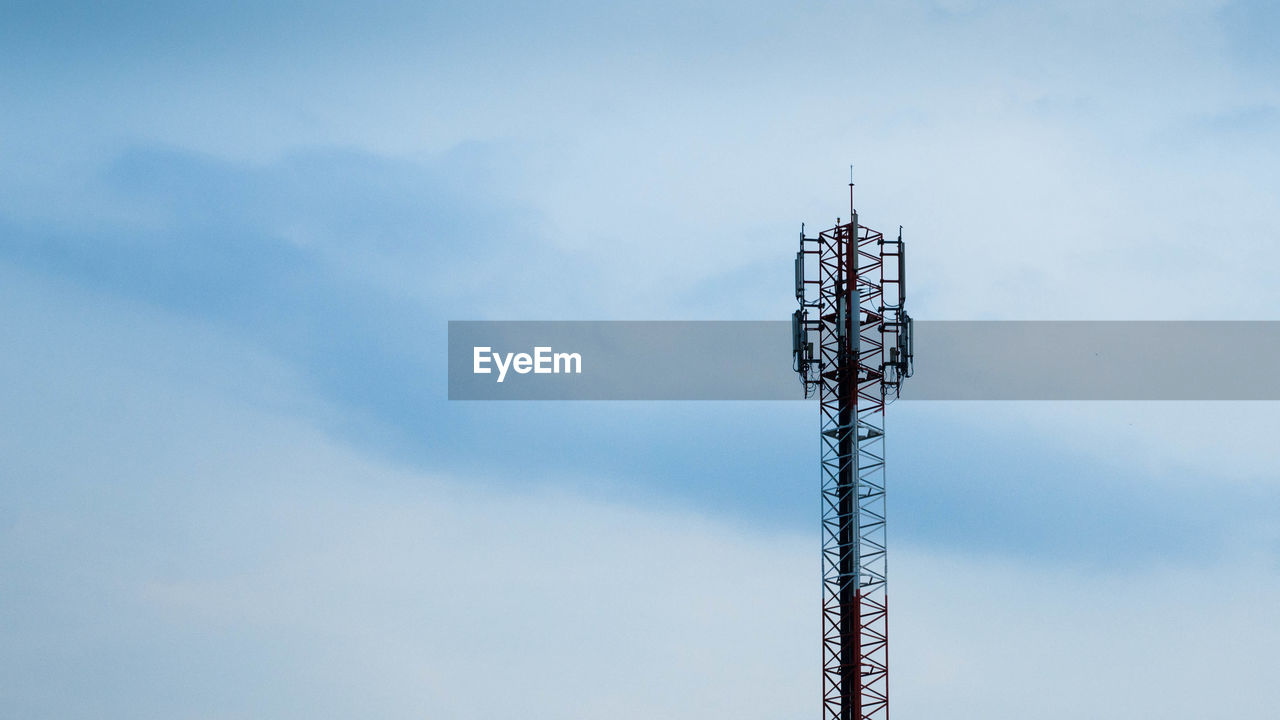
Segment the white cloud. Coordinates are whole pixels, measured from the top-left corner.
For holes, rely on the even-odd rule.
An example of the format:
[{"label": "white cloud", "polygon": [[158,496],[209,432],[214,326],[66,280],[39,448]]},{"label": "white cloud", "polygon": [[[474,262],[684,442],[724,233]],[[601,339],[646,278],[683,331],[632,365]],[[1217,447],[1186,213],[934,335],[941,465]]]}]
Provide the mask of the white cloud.
[{"label": "white cloud", "polygon": [[1203,568],[1156,568],[1123,576],[1057,571],[978,559],[899,550],[895,557],[893,651],[896,715],[901,718],[1065,718],[1202,717],[1269,718],[1280,697],[1269,676],[1279,657],[1280,632],[1269,618],[1280,597],[1276,561],[1253,556]]},{"label": "white cloud", "polygon": [[[913,242],[916,309],[933,318],[1268,318],[1278,303],[1265,269],[1275,263],[1271,239],[1280,231],[1270,213],[1279,126],[1262,127],[1250,138],[1223,143],[1212,119],[1279,104],[1273,84],[1252,81],[1235,66],[1216,0],[1174,3],[867,3],[782,10],[739,6],[617,9],[559,6],[539,12],[482,6],[466,11],[394,9],[389,16],[353,17],[334,7],[292,24],[286,11],[221,19],[202,56],[185,46],[145,45],[145,58],[95,64],[79,75],[64,70],[89,61],[70,53],[48,67],[58,82],[16,83],[6,157],[25,179],[39,178],[43,194],[15,186],[9,195],[26,206],[67,201],[68,184],[88,172],[76,158],[101,158],[122,141],[166,144],[257,163],[306,146],[350,146],[405,158],[475,141],[510,149],[512,163],[498,172],[540,221],[538,254],[568,253],[586,266],[549,269],[530,301],[510,301],[511,313],[562,313],[566,303],[536,299],[580,291],[592,317],[702,317],[722,305],[690,303],[691,293],[708,280],[747,268],[776,267],[782,276],[799,221],[823,226],[844,213],[844,167],[856,163],[865,222],[887,230],[904,223]],[[751,316],[784,316],[787,298],[758,282],[731,307]],[[265,29],[284,26],[295,30],[282,45]]]},{"label": "white cloud", "polygon": [[[7,273],[9,294],[42,309],[43,323],[8,320],[5,329],[27,349],[4,354],[5,372],[24,381],[5,396],[26,410],[2,425],[6,460],[0,612],[8,624],[0,667],[14,682],[4,690],[4,705],[25,716],[92,717],[485,717],[513,712],[531,718],[809,717],[817,708],[819,587],[815,536],[768,533],[683,511],[635,506],[544,490],[512,492],[389,466],[345,447],[292,415],[298,389],[266,359],[243,363],[243,349],[209,342],[207,332],[126,306],[53,300],[31,278]],[[1123,575],[1054,569],[897,545],[892,555],[893,688],[896,717],[1127,718],[1135,716],[1268,718],[1278,698],[1268,675],[1280,639],[1268,613],[1280,599],[1280,570],[1254,547],[1211,566],[1154,567]],[[246,400],[268,383],[282,387],[275,403]],[[233,366],[240,390],[222,384]],[[26,394],[48,396],[42,408]]]},{"label": "white cloud", "polygon": [[1072,455],[1091,458],[1131,478],[1150,479],[1152,490],[1194,478],[1205,492],[1235,491],[1248,486],[1276,488],[1280,483],[1274,438],[1280,425],[1280,402],[1112,402],[986,402],[930,403],[910,408],[921,417],[982,427],[990,436],[1005,437],[1027,432]]},{"label": "white cloud", "polygon": [[[265,42],[249,53],[155,55],[126,62],[52,63],[38,76],[5,75],[6,216],[114,220],[121,208],[82,189],[126,143],[162,143],[260,163],[304,145],[346,145],[406,156],[480,139],[520,149],[509,180],[556,241],[544,251],[586,257],[588,267],[551,268],[512,313],[561,312],[574,292],[588,317],[706,317],[689,298],[707,278],[776,264],[781,295],[761,284],[719,311],[786,317],[787,256],[799,221],[822,225],[843,212],[844,165],[856,162],[866,223],[909,226],[917,314],[941,318],[1269,318],[1275,303],[1275,124],[1242,135],[1214,121],[1280,103],[1273,81],[1238,75],[1211,21],[1220,3],[1036,6],[960,3],[755,17],[735,7],[665,27],[663,14],[593,20],[539,35],[516,23],[495,31],[483,13],[448,43],[420,43],[407,23],[395,43],[345,48]],[[4,272],[4,297],[0,440],[0,616],[5,624],[3,705],[24,716],[482,716],[513,708],[529,717],[807,717],[816,711],[817,558],[809,538],[763,534],[704,517],[551,493],[505,494],[394,468],[362,456],[295,418],[332,413],[287,365],[210,328],[84,294]],[[918,550],[894,554],[894,717],[1268,717],[1279,702],[1264,672],[1276,665],[1274,538],[1263,527],[1251,545],[1217,567],[1184,566],[1117,576],[1062,572]],[[1014,412],[1069,447],[1117,462],[1203,470],[1208,514],[1215,482],[1272,477],[1272,406],[1052,406]],[[955,408],[978,424],[990,415]]]}]

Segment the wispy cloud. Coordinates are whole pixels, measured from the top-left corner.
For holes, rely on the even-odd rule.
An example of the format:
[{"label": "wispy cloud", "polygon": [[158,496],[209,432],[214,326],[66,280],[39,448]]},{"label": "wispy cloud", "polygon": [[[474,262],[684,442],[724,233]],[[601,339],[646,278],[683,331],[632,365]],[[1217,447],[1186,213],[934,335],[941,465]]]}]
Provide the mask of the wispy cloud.
[{"label": "wispy cloud", "polygon": [[[1273,10],[1267,3],[1187,0],[1175,3],[868,2],[849,4],[403,4],[38,5],[4,10],[0,33],[0,322],[2,616],[14,620],[0,662],[13,682],[0,695],[22,714],[167,716],[198,703],[209,714],[458,714],[461,687],[488,712],[505,709],[480,651],[519,637],[523,694],[550,716],[741,714],[813,707],[804,606],[813,608],[806,533],[817,505],[813,408],[805,405],[479,405],[444,401],[444,321],[467,318],[785,318],[791,305],[787,267],[799,221],[822,226],[843,214],[846,165],[855,163],[865,223],[908,226],[916,314],[936,318],[1274,318],[1278,147]],[[1090,686],[1131,717],[1163,697],[1183,708],[1228,696],[1238,716],[1267,716],[1265,622],[1257,609],[1275,604],[1275,413],[1260,408],[943,407],[894,407],[890,504],[904,612],[896,660],[918,713],[963,712],[957,696],[994,715],[1027,716],[1036,697],[1059,697],[1064,715]],[[1243,638],[1240,654],[1213,647],[1214,671],[1176,664],[1188,626]],[[632,674],[595,662],[623,632],[609,622],[619,602],[631,609]],[[1093,643],[1116,649],[1106,677],[1135,677],[1133,685],[1090,684],[1101,657]],[[1232,361],[1227,350],[1205,349],[1206,382]],[[976,680],[1017,676],[1024,696]],[[496,566],[514,573],[525,595],[506,594]],[[1233,692],[1183,693],[1206,682]]]}]

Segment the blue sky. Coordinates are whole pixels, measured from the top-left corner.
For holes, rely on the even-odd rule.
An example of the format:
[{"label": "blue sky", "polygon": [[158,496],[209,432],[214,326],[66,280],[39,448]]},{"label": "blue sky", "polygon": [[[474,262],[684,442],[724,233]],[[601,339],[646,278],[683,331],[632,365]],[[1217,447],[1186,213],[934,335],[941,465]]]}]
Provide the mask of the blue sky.
[{"label": "blue sky", "polygon": [[[855,163],[863,222],[886,230],[903,223],[912,249],[912,313],[932,319],[1276,319],[1280,179],[1280,14],[1266,2],[934,3],[473,4],[34,4],[0,9],[0,378],[0,671],[21,681],[0,688],[0,714],[24,717],[476,717],[515,710],[530,717],[804,717],[817,707],[816,407],[800,403],[450,403],[445,400],[445,321],[452,319],[781,319],[791,311],[790,259],[799,222],[825,226],[843,211],[847,164]],[[1276,664],[1269,610],[1280,598],[1280,482],[1274,404],[898,404],[890,419],[896,716],[1139,716],[1264,718],[1280,698],[1256,669]],[[1174,661],[1189,639],[1215,669],[1203,675]],[[509,691],[492,691],[494,653],[512,667]],[[624,667],[602,661],[625,646]],[[1207,376],[1222,367],[1206,350]]]}]

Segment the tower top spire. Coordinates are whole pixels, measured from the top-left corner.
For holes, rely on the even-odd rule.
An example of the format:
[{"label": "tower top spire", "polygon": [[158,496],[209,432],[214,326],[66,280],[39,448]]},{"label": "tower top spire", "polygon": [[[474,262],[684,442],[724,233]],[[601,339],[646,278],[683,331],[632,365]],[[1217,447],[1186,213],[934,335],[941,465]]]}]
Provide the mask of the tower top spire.
[{"label": "tower top spire", "polygon": [[850,207],[850,218],[852,223],[855,216],[854,201],[854,189],[855,185],[854,180],[854,172],[852,163],[849,167],[850,178],[849,183]]}]

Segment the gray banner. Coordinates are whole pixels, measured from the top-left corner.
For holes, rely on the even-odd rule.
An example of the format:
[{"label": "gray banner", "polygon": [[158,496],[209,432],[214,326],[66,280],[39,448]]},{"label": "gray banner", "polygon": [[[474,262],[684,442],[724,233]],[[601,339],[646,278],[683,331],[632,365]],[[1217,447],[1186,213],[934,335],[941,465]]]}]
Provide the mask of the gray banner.
[{"label": "gray banner", "polygon": [[[902,390],[903,400],[1280,400],[1280,322],[1260,321],[1093,322],[921,321],[915,322],[915,373]],[[449,399],[458,400],[802,400],[800,382],[791,369],[791,330],[789,321],[451,321],[448,334]]]}]

